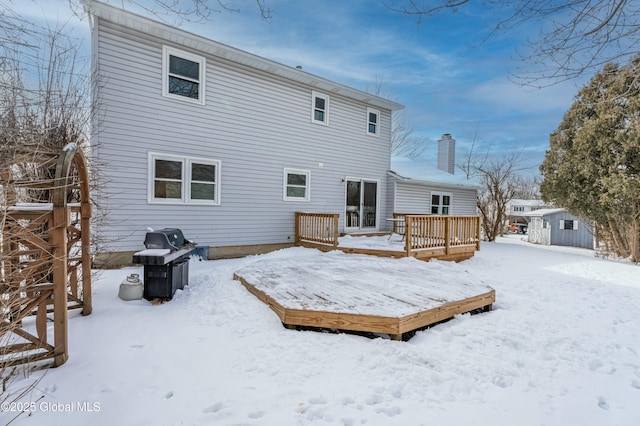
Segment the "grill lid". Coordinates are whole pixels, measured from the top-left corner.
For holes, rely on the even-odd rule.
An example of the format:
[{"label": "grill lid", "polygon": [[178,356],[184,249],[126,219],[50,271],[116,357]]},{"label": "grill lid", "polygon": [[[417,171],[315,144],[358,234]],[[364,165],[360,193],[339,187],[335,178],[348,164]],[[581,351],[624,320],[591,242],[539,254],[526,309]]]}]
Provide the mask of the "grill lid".
[{"label": "grill lid", "polygon": [[181,230],[177,228],[165,228],[157,231],[147,232],[144,243],[147,249],[169,249],[173,251],[178,250],[180,247],[190,243],[189,241],[185,239]]}]

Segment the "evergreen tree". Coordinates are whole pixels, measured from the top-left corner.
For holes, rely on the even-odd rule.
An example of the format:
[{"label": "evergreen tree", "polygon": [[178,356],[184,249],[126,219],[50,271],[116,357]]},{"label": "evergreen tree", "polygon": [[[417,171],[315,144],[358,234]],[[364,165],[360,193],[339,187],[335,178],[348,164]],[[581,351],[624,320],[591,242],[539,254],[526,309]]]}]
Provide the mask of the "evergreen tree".
[{"label": "evergreen tree", "polygon": [[544,200],[566,208],[572,213],[595,221],[599,236],[616,255],[631,258],[635,263],[640,260],[640,55],[623,67],[612,64],[606,65],[579,93],[557,129],[550,135],[550,147],[540,168],[544,179],[541,185],[541,192]]}]

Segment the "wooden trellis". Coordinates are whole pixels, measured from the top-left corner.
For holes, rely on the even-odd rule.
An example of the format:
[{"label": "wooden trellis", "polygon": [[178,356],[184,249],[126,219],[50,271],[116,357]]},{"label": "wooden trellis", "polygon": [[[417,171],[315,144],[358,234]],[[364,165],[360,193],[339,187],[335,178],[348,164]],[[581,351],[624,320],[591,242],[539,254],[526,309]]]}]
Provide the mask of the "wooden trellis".
[{"label": "wooden trellis", "polygon": [[82,309],[83,316],[91,313],[91,277],[90,226],[91,210],[87,167],[84,157],[75,144],[69,144],[63,149],[39,145],[22,147],[10,164],[6,164],[1,173],[0,189],[1,212],[0,293],[0,366],[8,366],[52,358],[55,366],[63,364],[68,358],[67,309]]}]

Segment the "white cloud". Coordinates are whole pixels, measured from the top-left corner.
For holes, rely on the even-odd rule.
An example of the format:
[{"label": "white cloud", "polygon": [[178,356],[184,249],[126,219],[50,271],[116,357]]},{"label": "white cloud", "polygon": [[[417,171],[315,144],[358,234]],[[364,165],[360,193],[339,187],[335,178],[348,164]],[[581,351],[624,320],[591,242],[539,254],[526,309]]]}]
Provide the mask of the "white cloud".
[{"label": "white cloud", "polygon": [[[51,28],[63,26],[67,29],[78,32],[89,34],[89,28],[86,19],[82,13],[82,9],[76,2],[72,3],[68,0],[22,0],[14,2],[9,2],[8,9],[12,10],[23,18],[33,23]],[[80,16],[73,13],[75,9]],[[74,6],[74,10],[70,8],[70,4]]]},{"label": "white cloud", "polygon": [[574,83],[567,82],[544,88],[535,88],[520,86],[504,77],[501,77],[484,82],[476,86],[470,91],[469,95],[478,101],[484,102],[505,109],[513,109],[533,111],[567,110],[571,104],[574,96],[579,91]]}]

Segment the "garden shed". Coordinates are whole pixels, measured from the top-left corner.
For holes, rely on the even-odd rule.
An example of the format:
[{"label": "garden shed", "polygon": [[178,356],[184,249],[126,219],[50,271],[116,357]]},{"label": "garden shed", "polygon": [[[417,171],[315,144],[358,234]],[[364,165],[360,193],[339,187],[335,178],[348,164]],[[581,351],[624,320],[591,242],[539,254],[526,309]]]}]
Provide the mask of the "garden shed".
[{"label": "garden shed", "polygon": [[547,245],[553,245],[579,247],[590,249],[594,249],[594,243],[593,224],[589,221],[580,218],[567,212],[564,208],[553,208],[551,209],[542,209],[529,212],[525,214],[529,218],[528,237],[528,241],[532,243]]}]

